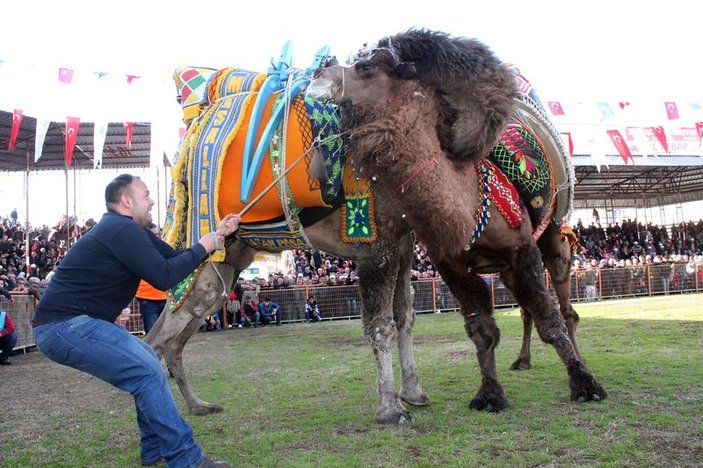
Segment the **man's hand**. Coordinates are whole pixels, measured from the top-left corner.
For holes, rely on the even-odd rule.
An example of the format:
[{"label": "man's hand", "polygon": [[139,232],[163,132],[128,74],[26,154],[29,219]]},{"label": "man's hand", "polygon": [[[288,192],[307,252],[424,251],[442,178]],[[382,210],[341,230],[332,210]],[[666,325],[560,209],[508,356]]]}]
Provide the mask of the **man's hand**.
[{"label": "man's hand", "polygon": [[235,232],[238,228],[241,219],[240,215],[236,214],[231,214],[223,218],[218,226],[217,231],[218,236],[222,236],[225,237],[230,235]]},{"label": "man's hand", "polygon": [[224,246],[224,237],[215,232],[210,233],[206,234],[198,241],[205,249],[209,253],[218,250]]}]

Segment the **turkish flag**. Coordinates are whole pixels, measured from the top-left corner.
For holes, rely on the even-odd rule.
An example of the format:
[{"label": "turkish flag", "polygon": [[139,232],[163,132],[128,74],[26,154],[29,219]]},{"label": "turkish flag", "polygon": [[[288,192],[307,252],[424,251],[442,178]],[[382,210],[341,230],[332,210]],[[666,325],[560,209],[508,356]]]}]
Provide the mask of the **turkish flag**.
[{"label": "turkish flag", "polygon": [[16,139],[18,135],[19,130],[23,116],[23,110],[15,109],[13,113],[13,117],[11,133],[8,148],[10,150],[14,149]]},{"label": "turkish flag", "polygon": [[128,149],[132,149],[131,148],[133,133],[133,126],[134,126],[132,122],[124,122],[123,125],[126,130],[126,138],[125,143]]},{"label": "turkish flag", "polygon": [[655,127],[650,127],[650,129],[653,133],[662,146],[666,152],[667,153],[669,153],[669,149],[667,139],[664,130],[663,126],[659,126]]},{"label": "turkish flag", "polygon": [[131,85],[133,81],[140,78],[140,76],[136,75],[126,75],[127,79],[128,86],[129,85]]},{"label": "turkish flag", "polygon": [[560,102],[548,102],[548,105],[551,111],[554,116],[564,115],[565,114]]},{"label": "turkish flag", "polygon": [[76,117],[67,117],[66,125],[65,140],[65,156],[66,164],[70,166],[72,163],[73,153],[76,141],[80,123],[80,119]]},{"label": "turkish flag", "polygon": [[674,120],[679,119],[679,115],[676,103],[674,102],[665,102],[665,104],[667,115],[669,120]]},{"label": "turkish flag", "polygon": [[64,83],[69,84],[71,83],[73,78],[74,70],[70,68],[59,68],[59,75],[58,77],[59,81]]},{"label": "turkish flag", "polygon": [[630,103],[628,102],[621,101],[618,103],[620,108],[624,110],[625,108],[626,107],[630,105]]},{"label": "turkish flag", "polygon": [[607,133],[626,165],[628,164],[628,160],[632,161],[633,166],[634,164],[634,160],[629,148],[626,142],[618,130],[607,130]]},{"label": "turkish flag", "polygon": [[695,124],[699,140],[703,141],[703,122],[696,122]]}]

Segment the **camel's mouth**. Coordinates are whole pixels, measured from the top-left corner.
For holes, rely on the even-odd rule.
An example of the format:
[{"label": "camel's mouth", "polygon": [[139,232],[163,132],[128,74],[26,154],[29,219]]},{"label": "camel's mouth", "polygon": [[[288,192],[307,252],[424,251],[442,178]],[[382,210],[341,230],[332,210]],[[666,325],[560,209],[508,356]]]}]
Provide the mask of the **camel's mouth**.
[{"label": "camel's mouth", "polygon": [[311,98],[324,101],[333,99],[333,90],[335,86],[333,80],[328,78],[314,78],[310,83],[306,91],[306,95]]}]

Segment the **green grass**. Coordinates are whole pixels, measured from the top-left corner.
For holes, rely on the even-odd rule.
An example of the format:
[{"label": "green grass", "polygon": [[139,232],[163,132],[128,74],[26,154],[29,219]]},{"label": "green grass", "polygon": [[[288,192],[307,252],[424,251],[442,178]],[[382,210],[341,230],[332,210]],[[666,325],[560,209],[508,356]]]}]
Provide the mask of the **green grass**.
[{"label": "green grass", "polygon": [[[480,385],[474,347],[465,335],[459,314],[419,315],[415,329],[416,361],[421,382],[432,403],[429,407],[412,409],[416,418],[412,424],[399,427],[380,426],[374,421],[376,365],[370,348],[362,335],[360,321],[340,321],[197,334],[187,347],[185,359],[191,380],[200,398],[223,405],[223,413],[206,416],[185,415],[185,406],[173,382],[176,399],[207,455],[240,466],[484,466],[597,465],[602,466],[703,465],[703,368],[702,357],[703,294],[633,299],[576,305],[581,318],[578,336],[581,353],[610,396],[601,403],[578,404],[570,402],[566,373],[552,348],[533,338],[532,370],[517,372],[507,370],[519,350],[522,327],[517,309],[495,313],[502,332],[497,358],[499,375],[511,405],[505,412],[494,414],[468,410],[468,403]],[[0,401],[0,466],[138,466],[139,439],[131,397],[78,372],[47,362],[39,352],[16,357],[17,367],[27,367],[13,382],[25,403],[17,402],[26,418],[2,418],[4,401]],[[7,384],[0,379],[0,398],[8,400]],[[43,378],[55,383],[47,388]]]}]

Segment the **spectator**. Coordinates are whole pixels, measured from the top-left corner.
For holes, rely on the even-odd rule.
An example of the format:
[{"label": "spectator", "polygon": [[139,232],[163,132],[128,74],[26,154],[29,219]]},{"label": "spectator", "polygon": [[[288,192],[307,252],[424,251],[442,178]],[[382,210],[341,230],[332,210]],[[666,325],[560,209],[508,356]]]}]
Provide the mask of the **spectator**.
[{"label": "spectator", "polygon": [[253,296],[248,296],[243,304],[237,317],[236,318],[239,325],[252,326],[257,327],[259,323],[260,316],[259,315],[258,306]]},{"label": "spectator", "polygon": [[9,290],[5,287],[6,285],[5,278],[7,277],[0,277],[0,294],[6,297],[10,303],[14,302],[11,294]]},{"label": "spectator", "polygon": [[313,323],[321,321],[321,317],[318,306],[313,295],[310,295],[307,300],[305,304],[305,323]]},{"label": "spectator", "polygon": [[5,311],[0,311],[0,365],[10,365],[9,358],[17,341],[14,324],[10,315]]},{"label": "spectator", "polygon": [[[135,296],[139,305],[145,334],[148,334],[155,324],[164,308],[166,304],[166,292],[155,287],[145,280],[141,279]],[[160,229],[152,222],[147,227],[155,236],[160,237]]]},{"label": "spectator", "polygon": [[28,293],[33,296],[35,300],[34,305],[36,306],[41,298],[43,294],[43,292],[40,287],[41,285],[41,280],[37,277],[33,276],[29,278]]},{"label": "spectator", "polygon": [[281,326],[281,317],[280,306],[278,303],[270,301],[270,299],[266,296],[264,296],[262,301],[258,305],[258,309],[260,314],[261,322],[265,325],[271,322],[275,321],[277,326]]}]

